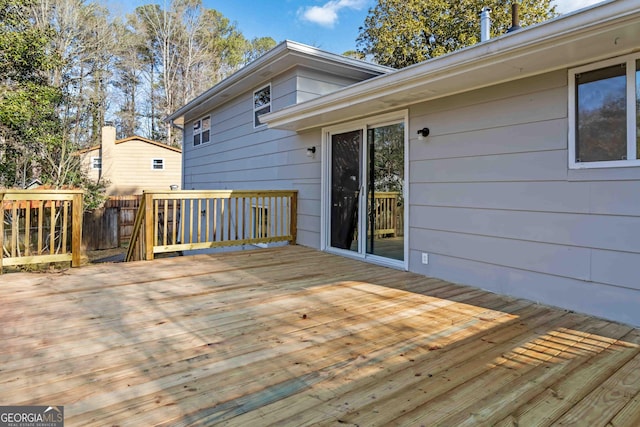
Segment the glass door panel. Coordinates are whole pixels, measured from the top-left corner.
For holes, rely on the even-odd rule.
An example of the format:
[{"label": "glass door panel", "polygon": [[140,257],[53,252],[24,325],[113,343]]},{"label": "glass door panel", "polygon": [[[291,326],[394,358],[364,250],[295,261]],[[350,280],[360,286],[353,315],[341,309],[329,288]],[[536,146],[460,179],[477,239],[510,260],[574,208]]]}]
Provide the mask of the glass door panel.
[{"label": "glass door panel", "polygon": [[362,131],[358,130],[339,134],[332,134],[331,139],[331,181],[330,246],[336,248],[359,252],[358,214],[359,206],[361,163]]},{"label": "glass door panel", "polygon": [[367,133],[367,228],[366,253],[379,256],[404,261],[404,172],[405,168],[404,149],[404,123],[398,123],[390,125],[368,128]]}]

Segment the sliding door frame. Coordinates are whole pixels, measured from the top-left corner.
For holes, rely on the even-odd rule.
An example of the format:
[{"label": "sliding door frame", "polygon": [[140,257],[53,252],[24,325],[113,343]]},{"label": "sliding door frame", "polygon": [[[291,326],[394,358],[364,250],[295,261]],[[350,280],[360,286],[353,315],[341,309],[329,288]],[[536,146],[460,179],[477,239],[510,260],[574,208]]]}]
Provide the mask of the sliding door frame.
[{"label": "sliding door frame", "polygon": [[[399,269],[408,270],[409,260],[409,160],[409,126],[408,109],[366,118],[328,127],[322,129],[321,208],[321,250],[352,258],[362,259],[377,264]],[[404,209],[404,260],[397,260],[366,253],[367,198],[368,150],[368,129],[397,123],[404,123],[404,183],[403,187]],[[362,133],[360,165],[362,165],[360,172],[361,191],[359,197],[358,231],[359,231],[358,252],[332,247],[331,243],[331,147],[332,135],[360,130]]]}]

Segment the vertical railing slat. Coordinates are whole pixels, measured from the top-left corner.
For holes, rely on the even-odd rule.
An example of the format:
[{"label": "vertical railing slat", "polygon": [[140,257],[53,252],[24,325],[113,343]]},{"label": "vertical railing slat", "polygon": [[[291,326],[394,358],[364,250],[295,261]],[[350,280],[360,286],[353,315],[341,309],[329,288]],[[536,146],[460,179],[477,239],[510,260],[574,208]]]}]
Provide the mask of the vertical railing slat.
[{"label": "vertical railing slat", "polygon": [[3,272],[4,247],[4,225],[5,215],[4,210],[5,212],[4,205],[4,195],[0,193],[0,274],[4,273]]},{"label": "vertical railing slat", "polygon": [[177,230],[178,221],[177,210],[177,205],[179,201],[174,199],[173,202],[172,233],[172,244],[176,244]]},{"label": "vertical railing slat", "polygon": [[82,231],[83,208],[82,201],[82,194],[74,194],[72,204],[72,241],[71,245],[72,255],[72,261],[71,263],[72,267],[79,267],[81,264]]},{"label": "vertical railing slat", "polygon": [[168,244],[167,239],[168,241],[168,224],[169,216],[168,199],[165,199],[163,209],[164,207],[163,214],[163,245],[167,245]]},{"label": "vertical railing slat", "polygon": [[69,223],[69,211],[70,203],[67,201],[63,201],[63,226],[61,244],[61,254],[67,254],[68,233],[67,231]]},{"label": "vertical railing slat", "polygon": [[205,219],[206,217],[205,224],[205,231],[206,235],[205,239],[206,241],[210,241],[211,237],[210,236],[210,212],[209,208],[211,199],[205,199]]},{"label": "vertical railing slat", "polygon": [[297,238],[297,191],[291,194],[291,199],[289,215],[289,228],[291,237],[290,244],[296,244]]},{"label": "vertical railing slat", "polygon": [[31,252],[30,244],[31,238],[31,201],[27,200],[25,203],[25,227],[24,250],[24,256],[30,256]]},{"label": "vertical railing slat", "polygon": [[19,202],[15,201],[14,200],[12,208],[12,225],[11,248],[11,257],[16,257],[18,252],[18,244],[19,228],[18,205]]},{"label": "vertical railing slat", "polygon": [[217,225],[218,221],[217,214],[218,216],[218,199],[214,197],[213,200],[213,213],[212,211],[213,219],[213,229],[212,234],[213,236],[212,241],[218,241],[218,229]]},{"label": "vertical railing slat", "polygon": [[228,198],[227,201],[227,211],[228,233],[227,240],[229,241],[233,240],[233,222],[232,220],[234,215],[232,198]]},{"label": "vertical railing slat", "polygon": [[198,198],[197,205],[198,205],[197,216],[197,243],[203,242],[202,241],[202,237],[201,233],[202,227],[202,199]]},{"label": "vertical railing slat", "polygon": [[154,257],[154,237],[156,233],[154,231],[154,213],[153,194],[147,193],[145,192],[143,196],[145,199],[145,208],[144,213],[145,217],[144,228],[145,236],[144,234],[145,244],[145,248],[144,248],[146,260],[152,260]]},{"label": "vertical railing slat", "polygon": [[49,248],[49,252],[52,256],[55,252],[55,241],[56,217],[56,200],[50,200],[50,231]]},{"label": "vertical railing slat", "polygon": [[43,234],[44,212],[44,201],[39,201],[38,206],[38,239],[37,254],[40,255],[43,253]]},{"label": "vertical railing slat", "polygon": [[234,240],[238,240],[238,230],[239,206],[239,201],[238,197],[235,197],[235,218],[236,218],[234,226],[234,232],[235,230],[234,236]]}]

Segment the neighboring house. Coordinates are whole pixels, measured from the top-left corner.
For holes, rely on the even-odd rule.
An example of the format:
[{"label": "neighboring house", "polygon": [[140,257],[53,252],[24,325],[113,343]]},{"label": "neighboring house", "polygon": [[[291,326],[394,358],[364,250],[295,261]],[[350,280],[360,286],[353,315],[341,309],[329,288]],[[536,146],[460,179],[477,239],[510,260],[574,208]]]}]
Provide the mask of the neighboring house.
[{"label": "neighboring house", "polygon": [[[305,102],[276,103],[285,88],[272,83],[273,108],[259,119],[269,127],[252,130],[252,94],[269,82],[284,81],[279,77],[244,74],[248,81],[234,80],[234,94],[226,99],[224,82],[170,117],[186,125],[183,188],[293,188],[299,190],[298,243],[335,253],[633,324],[640,325],[640,101],[640,11],[637,0],[611,1],[508,34],[444,56],[342,88]],[[384,211],[376,201],[393,180],[403,229],[386,235],[378,230],[378,217]],[[197,145],[192,130],[200,117],[212,118],[208,146]]]},{"label": "neighboring house", "polygon": [[116,140],[116,129],[111,126],[104,126],[102,130],[101,145],[89,148],[81,151],[83,166],[88,172],[90,178],[96,181],[101,180],[108,182],[107,195],[129,195],[140,194],[145,190],[154,190],[169,191],[173,185],[179,188],[181,177],[181,150],[156,141],[137,136]]}]

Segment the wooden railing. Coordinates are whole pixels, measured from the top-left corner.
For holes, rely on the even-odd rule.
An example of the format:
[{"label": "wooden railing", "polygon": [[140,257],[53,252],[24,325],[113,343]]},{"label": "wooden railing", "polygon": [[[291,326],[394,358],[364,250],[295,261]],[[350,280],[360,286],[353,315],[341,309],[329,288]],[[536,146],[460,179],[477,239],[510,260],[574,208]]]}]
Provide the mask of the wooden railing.
[{"label": "wooden railing", "polygon": [[252,191],[223,190],[218,191],[192,191],[144,192],[135,222],[133,233],[125,261],[146,259],[151,260],[157,254],[161,253],[229,246],[236,246],[287,241],[295,244],[297,229],[296,217],[297,207],[297,191],[276,190]]},{"label": "wooden railing", "polygon": [[83,205],[82,198],[84,193],[80,190],[10,190],[0,190],[0,274],[3,270],[3,266],[12,266],[32,264],[70,261],[73,268],[81,264],[81,250]]},{"label": "wooden railing", "polygon": [[376,236],[397,236],[403,234],[402,223],[401,219],[402,213],[402,209],[398,207],[398,198],[401,194],[398,192],[375,192],[375,201],[374,205],[375,211],[375,224],[374,228]]}]

